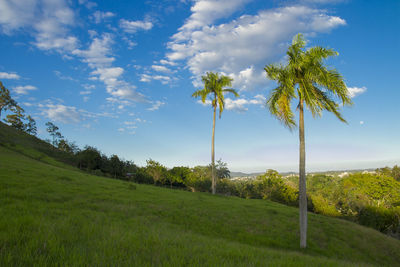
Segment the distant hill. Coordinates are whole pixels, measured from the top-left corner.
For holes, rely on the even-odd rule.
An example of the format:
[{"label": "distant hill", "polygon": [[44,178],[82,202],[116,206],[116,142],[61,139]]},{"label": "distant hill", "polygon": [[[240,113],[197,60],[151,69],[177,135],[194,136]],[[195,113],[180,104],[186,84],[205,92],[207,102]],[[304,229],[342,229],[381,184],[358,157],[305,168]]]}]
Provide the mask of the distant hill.
[{"label": "distant hill", "polygon": [[200,193],[195,193],[139,184],[90,175],[56,160],[45,153],[55,153],[48,150],[48,145],[18,132],[2,127],[15,137],[7,139],[1,132],[0,149],[0,266],[375,266],[399,266],[400,250],[400,241],[389,237],[374,230],[347,221],[309,213],[309,237],[307,250],[300,250],[298,236],[298,209],[265,200],[245,199]]},{"label": "distant hill", "polygon": [[230,172],[230,174],[231,178],[238,177],[255,177],[259,175],[263,174],[263,172],[247,173],[239,172]]}]

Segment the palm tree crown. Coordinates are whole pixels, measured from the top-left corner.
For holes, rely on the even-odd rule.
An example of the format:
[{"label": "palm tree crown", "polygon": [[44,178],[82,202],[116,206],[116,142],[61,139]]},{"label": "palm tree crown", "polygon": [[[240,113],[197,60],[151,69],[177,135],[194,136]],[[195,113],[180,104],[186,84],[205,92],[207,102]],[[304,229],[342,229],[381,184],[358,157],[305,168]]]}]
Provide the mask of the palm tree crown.
[{"label": "palm tree crown", "polygon": [[305,51],[303,49],[306,43],[302,35],[298,34],[293,40],[292,44],[287,51],[288,63],[286,66],[271,64],[265,67],[268,78],[277,81],[278,87],[273,90],[267,102],[270,112],[280,120],[288,127],[292,129],[297,126],[294,120],[294,115],[291,109],[291,101],[294,97],[299,99],[299,104],[303,101],[314,117],[322,115],[322,110],[326,110],[334,113],[339,120],[346,122],[339,112],[339,104],[333,99],[337,98],[341,101],[343,105],[351,105],[352,103],[346,86],[341,75],[334,69],[329,69],[324,65],[323,60],[331,56],[339,55],[332,49],[327,49],[320,47],[313,47]]},{"label": "palm tree crown", "polygon": [[211,103],[213,108],[219,107],[219,116],[221,119],[221,115],[224,109],[224,93],[228,92],[232,93],[237,97],[239,96],[235,89],[227,88],[223,87],[231,87],[233,79],[227,76],[221,75],[220,77],[218,73],[207,72],[205,76],[202,76],[202,80],[204,84],[204,88],[200,90],[195,91],[192,95],[192,97],[201,97],[201,102],[205,103],[208,95],[211,94],[212,96]]}]

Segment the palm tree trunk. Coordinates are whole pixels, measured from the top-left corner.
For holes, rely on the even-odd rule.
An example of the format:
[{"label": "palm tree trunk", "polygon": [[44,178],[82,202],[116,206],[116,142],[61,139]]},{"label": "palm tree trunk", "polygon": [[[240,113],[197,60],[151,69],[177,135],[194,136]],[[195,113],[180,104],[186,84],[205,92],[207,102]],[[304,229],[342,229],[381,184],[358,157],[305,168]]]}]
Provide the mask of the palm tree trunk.
[{"label": "palm tree trunk", "polygon": [[215,169],[215,148],[214,150],[215,142],[215,132],[216,114],[216,105],[214,106],[213,119],[212,138],[212,145],[211,154],[211,158],[212,164],[211,162],[212,172],[212,185],[211,190],[212,188],[212,194],[215,194],[216,192],[216,188]]},{"label": "palm tree trunk", "polygon": [[305,146],[304,123],[304,119],[303,100],[300,100],[299,111],[300,111],[299,122],[299,132],[300,150],[299,173],[299,206],[300,228],[300,248],[306,248],[307,242],[307,206],[306,183],[305,159]]}]

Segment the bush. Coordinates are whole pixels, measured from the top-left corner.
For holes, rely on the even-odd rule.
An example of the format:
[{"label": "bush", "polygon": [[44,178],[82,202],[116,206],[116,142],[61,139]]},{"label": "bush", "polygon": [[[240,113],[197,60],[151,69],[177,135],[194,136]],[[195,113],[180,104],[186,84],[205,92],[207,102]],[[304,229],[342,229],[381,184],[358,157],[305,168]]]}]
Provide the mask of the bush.
[{"label": "bush", "polygon": [[367,206],[361,209],[357,217],[358,223],[366,226],[371,227],[384,233],[400,234],[400,209],[396,208],[391,209],[387,209],[382,207]]},{"label": "bush", "polygon": [[228,179],[224,178],[217,181],[217,193],[229,196],[237,196],[239,195],[236,187],[234,182]]},{"label": "bush", "polygon": [[147,173],[146,169],[144,168],[138,168],[129,178],[129,180],[138,183],[149,184],[153,184],[154,182],[153,177]]},{"label": "bush", "polygon": [[340,214],[336,209],[335,205],[330,203],[329,202],[329,201],[322,196],[320,195],[312,195],[308,197],[311,199],[312,205],[312,211],[316,213],[331,216],[340,216]]}]

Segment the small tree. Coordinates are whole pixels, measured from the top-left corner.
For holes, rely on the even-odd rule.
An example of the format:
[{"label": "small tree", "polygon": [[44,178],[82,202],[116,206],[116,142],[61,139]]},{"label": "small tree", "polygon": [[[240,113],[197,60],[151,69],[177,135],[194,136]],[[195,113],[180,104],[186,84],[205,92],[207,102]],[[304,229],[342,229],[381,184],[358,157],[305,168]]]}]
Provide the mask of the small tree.
[{"label": "small tree", "polygon": [[223,162],[222,159],[218,159],[220,160],[217,160],[216,169],[216,174],[217,178],[221,179],[226,178],[230,178],[230,171],[227,166],[227,163]]},{"label": "small tree", "polygon": [[24,117],[23,114],[19,113],[14,113],[16,114],[10,114],[6,116],[6,120],[5,118],[4,121],[14,128],[18,130],[23,131],[25,130],[25,125],[23,122]]},{"label": "small tree", "polygon": [[26,132],[31,135],[36,135],[37,133],[37,129],[35,120],[29,115],[28,115],[26,119],[29,121],[25,124],[25,132]]},{"label": "small tree", "polygon": [[52,142],[53,146],[56,146],[58,142],[58,140],[63,138],[62,134],[58,131],[59,129],[56,125],[51,122],[47,122],[45,125],[47,126],[47,133],[48,131],[52,138]]},{"label": "small tree", "polygon": [[153,177],[154,184],[161,183],[159,184],[164,184],[167,177],[167,171],[166,167],[162,165],[158,162],[154,160],[150,159],[146,161],[147,165],[146,167],[146,171],[149,175]]},{"label": "small tree", "polygon": [[14,113],[23,113],[23,110],[11,96],[9,90],[5,87],[1,81],[0,82],[0,119],[2,111],[10,110]]},{"label": "small tree", "polygon": [[119,158],[117,155],[112,155],[110,159],[110,163],[111,173],[114,177],[115,178],[122,176],[123,168],[123,163]]}]

